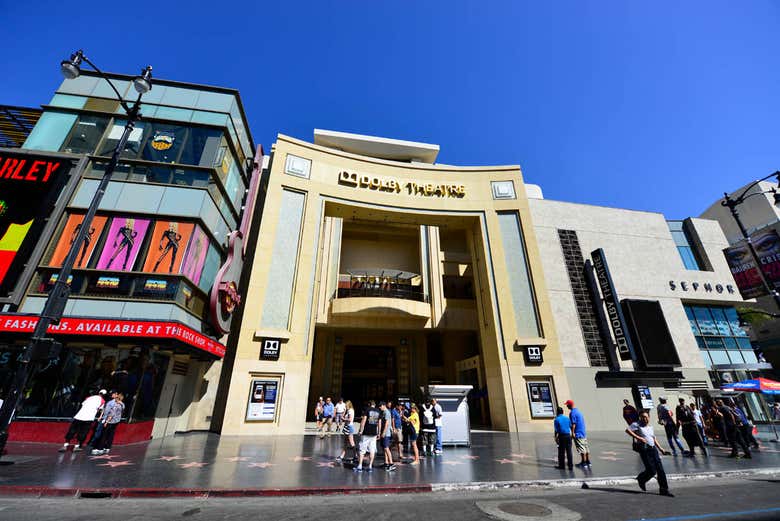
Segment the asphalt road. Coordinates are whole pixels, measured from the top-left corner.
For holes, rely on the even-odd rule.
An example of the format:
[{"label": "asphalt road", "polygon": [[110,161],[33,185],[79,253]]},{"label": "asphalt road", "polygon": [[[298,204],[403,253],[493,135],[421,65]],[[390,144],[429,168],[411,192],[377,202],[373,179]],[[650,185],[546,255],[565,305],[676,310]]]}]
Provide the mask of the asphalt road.
[{"label": "asphalt road", "polygon": [[[600,487],[588,490],[570,489],[527,491],[509,490],[373,496],[368,495],[280,498],[224,499],[98,499],[52,498],[0,498],[0,519],[19,521],[60,521],[88,519],[109,519],[127,521],[159,519],[187,521],[249,519],[293,520],[337,519],[341,521],[364,520],[380,521],[385,520],[463,521],[497,519],[533,521],[537,519],[564,520],[623,521],[627,520],[688,521],[750,520],[757,521],[780,520],[780,476],[732,480],[693,481],[685,484],[673,483],[675,498],[662,497],[650,492],[642,494],[637,488],[628,486]],[[508,516],[505,512],[523,515]]]}]

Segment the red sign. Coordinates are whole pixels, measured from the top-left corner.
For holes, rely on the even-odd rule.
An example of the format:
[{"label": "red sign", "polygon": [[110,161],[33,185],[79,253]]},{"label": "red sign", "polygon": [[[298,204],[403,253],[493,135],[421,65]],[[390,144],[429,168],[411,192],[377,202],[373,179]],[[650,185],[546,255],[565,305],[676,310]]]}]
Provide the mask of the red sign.
[{"label": "red sign", "polygon": [[[178,322],[121,320],[83,318],[64,317],[59,324],[50,326],[48,330],[51,334],[86,336],[104,336],[130,338],[172,339],[177,340],[203,351],[220,358],[224,357],[226,348],[220,343]],[[33,315],[11,314],[0,314],[0,333],[32,333],[38,321],[38,317]]]}]

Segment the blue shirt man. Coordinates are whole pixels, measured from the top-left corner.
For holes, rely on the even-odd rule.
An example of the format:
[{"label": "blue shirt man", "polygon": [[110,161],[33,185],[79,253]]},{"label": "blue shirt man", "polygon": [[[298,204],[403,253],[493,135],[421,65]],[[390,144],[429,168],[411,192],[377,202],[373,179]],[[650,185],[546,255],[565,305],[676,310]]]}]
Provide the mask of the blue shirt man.
[{"label": "blue shirt man", "polygon": [[569,418],[564,415],[562,409],[554,420],[554,433],[558,434],[571,436],[571,422]]},{"label": "blue shirt man", "polygon": [[334,415],[334,405],[330,399],[329,397],[323,407],[323,416],[327,418],[328,417],[333,417]]},{"label": "blue shirt man", "polygon": [[392,413],[391,411],[392,417],[393,428],[401,430],[402,426],[402,420],[401,415],[397,408],[393,408]]},{"label": "blue shirt man", "polygon": [[573,431],[575,448],[582,458],[580,463],[577,464],[578,467],[586,467],[590,468],[591,464],[589,456],[589,445],[586,434],[586,429],[584,417],[580,411],[574,407],[574,401],[568,400],[564,403],[570,411],[569,418],[571,422]]},{"label": "blue shirt man", "polygon": [[577,407],[573,407],[570,412],[569,417],[570,421],[574,428],[574,438],[586,438],[586,429],[584,417]]}]

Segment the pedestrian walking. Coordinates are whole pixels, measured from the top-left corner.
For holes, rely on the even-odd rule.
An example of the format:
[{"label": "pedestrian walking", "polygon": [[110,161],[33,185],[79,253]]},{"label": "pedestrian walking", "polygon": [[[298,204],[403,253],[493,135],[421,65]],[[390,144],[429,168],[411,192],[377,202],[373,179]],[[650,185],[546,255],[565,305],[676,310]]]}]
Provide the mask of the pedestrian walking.
[{"label": "pedestrian walking", "polygon": [[639,414],[636,408],[632,405],[630,403],[628,399],[623,399],[623,405],[622,413],[624,420],[629,426],[633,423],[637,422]]},{"label": "pedestrian walking", "polygon": [[319,397],[314,410],[315,415],[316,427],[317,432],[320,432],[322,428],[322,424],[323,412],[324,401],[323,397]]},{"label": "pedestrian walking", "polygon": [[689,406],[693,413],[697,428],[702,439],[705,448],[708,444],[708,439],[706,435],[705,422],[702,412],[697,406],[695,402],[692,402]]},{"label": "pedestrian walking", "polygon": [[335,416],[336,432],[341,433],[343,429],[344,418],[346,410],[346,405],[343,398],[339,398],[339,401],[336,403],[334,408]]},{"label": "pedestrian walking", "polygon": [[335,412],[335,408],[332,402],[331,397],[326,397],[325,403],[322,408],[322,429],[320,435],[321,440],[327,435],[331,435],[331,428],[333,421]]},{"label": "pedestrian walking", "polygon": [[369,463],[365,470],[369,473],[373,471],[373,463],[376,452],[376,443],[380,433],[381,411],[377,409],[373,400],[369,400],[369,407],[365,410],[361,420],[359,450],[358,464],[353,470],[356,472],[363,472],[362,466],[365,454],[369,453]]},{"label": "pedestrian walking", "polygon": [[679,404],[676,408],[677,426],[680,430],[689,448],[688,455],[693,456],[695,447],[700,447],[705,457],[708,456],[708,452],[700,433],[696,421],[694,413],[689,406],[686,405],[684,397],[678,399]]},{"label": "pedestrian walking", "polygon": [[394,445],[396,445],[398,450],[398,460],[399,462],[403,460],[403,443],[404,439],[403,432],[403,412],[404,406],[399,402],[392,411],[393,431],[393,437]]},{"label": "pedestrian walking", "polygon": [[408,437],[414,457],[413,461],[409,464],[414,465],[419,464],[419,452],[417,444],[418,434],[420,430],[420,420],[418,408],[415,404],[412,404],[410,414],[407,420],[407,424],[409,428],[408,433]]},{"label": "pedestrian walking", "polygon": [[125,408],[123,402],[124,396],[121,392],[117,392],[114,399],[107,404],[101,417],[100,422],[103,426],[103,431],[101,436],[97,440],[93,450],[91,452],[92,455],[98,455],[107,454],[111,449],[116,429],[121,420]]},{"label": "pedestrian walking", "polygon": [[667,399],[664,397],[659,397],[659,405],[657,406],[658,422],[664,426],[666,436],[673,455],[677,457],[677,447],[680,451],[684,456],[685,452],[683,446],[678,436],[678,427],[674,419],[673,413],[667,404]]},{"label": "pedestrian walking", "polygon": [[731,452],[728,457],[733,458],[738,457],[738,453],[737,444],[741,447],[744,453],[744,457],[750,459],[752,456],[740,430],[738,428],[738,417],[731,407],[727,405],[720,398],[716,402],[718,415],[723,421],[727,443],[731,448]]},{"label": "pedestrian walking", "polygon": [[633,449],[639,453],[642,462],[645,468],[636,478],[639,486],[643,491],[646,491],[646,483],[655,476],[659,485],[659,494],[664,496],[675,497],[669,492],[667,479],[659,453],[668,454],[668,451],[662,448],[655,437],[653,428],[650,424],[649,414],[645,411],[641,411],[638,422],[632,424],[625,432],[631,436],[633,440]]},{"label": "pedestrian walking", "polygon": [[732,403],[732,407],[739,419],[741,424],[739,428],[746,443],[755,450],[759,450],[759,444],[753,433],[754,426],[742,407]]},{"label": "pedestrian walking", "polygon": [[774,402],[772,409],[772,416],[774,420],[780,420],[780,402]]},{"label": "pedestrian walking", "polygon": [[434,456],[434,447],[436,439],[435,414],[433,406],[429,401],[423,405],[421,421],[422,421],[422,434],[423,456]]},{"label": "pedestrian walking", "polygon": [[572,439],[571,435],[572,427],[570,419],[564,415],[563,407],[557,407],[556,414],[554,421],[554,435],[558,450],[558,465],[554,468],[562,470],[567,467],[564,467],[565,459],[569,470],[573,470]]},{"label": "pedestrian walking", "polygon": [[99,413],[105,407],[105,398],[108,392],[104,389],[97,393],[89,396],[83,401],[79,410],[74,417],[68,430],[65,436],[65,442],[58,452],[65,452],[70,445],[71,440],[75,439],[77,443],[73,446],[73,451],[77,452],[81,451],[88,433]]},{"label": "pedestrian walking", "polygon": [[350,454],[349,461],[356,465],[358,454],[356,450],[354,437],[355,431],[354,425],[355,411],[351,401],[347,400],[345,404],[344,423],[342,430],[344,441],[343,448],[341,454],[337,457],[337,461],[345,461],[348,450]]},{"label": "pedestrian walking", "polygon": [[591,464],[589,456],[589,443],[587,437],[585,421],[584,417],[580,411],[575,407],[573,400],[568,400],[564,403],[570,412],[569,417],[571,424],[572,434],[575,447],[581,458],[581,462],[576,465],[582,468],[591,468]]},{"label": "pedestrian walking", "polygon": [[436,399],[432,399],[432,403],[434,408],[434,423],[436,432],[435,451],[434,451],[437,456],[443,454],[443,445],[442,447],[443,439],[442,435],[443,427],[443,410],[441,406]]},{"label": "pedestrian walking", "polygon": [[392,406],[392,402],[388,402],[380,404],[380,409],[382,413],[381,428],[380,430],[382,446],[385,460],[384,467],[386,471],[393,471],[397,468],[393,461],[391,450],[392,443],[393,423],[391,410]]}]

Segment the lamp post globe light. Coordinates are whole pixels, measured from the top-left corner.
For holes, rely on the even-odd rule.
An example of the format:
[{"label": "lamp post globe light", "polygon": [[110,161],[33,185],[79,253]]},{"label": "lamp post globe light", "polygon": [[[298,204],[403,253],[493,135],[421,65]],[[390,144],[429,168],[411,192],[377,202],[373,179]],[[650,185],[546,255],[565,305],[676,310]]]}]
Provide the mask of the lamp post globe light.
[{"label": "lamp post globe light", "polygon": [[15,412],[19,405],[29,378],[38,362],[58,356],[61,344],[46,336],[49,326],[58,324],[63,315],[70,292],[68,281],[82,245],[95,215],[131,133],[141,116],[140,109],[142,95],[152,90],[152,66],[147,66],[132,81],[138,96],[131,106],[124,100],[111,79],[89,60],[81,49],[59,64],[64,79],[75,79],[80,75],[82,63],[86,63],[112,88],[127,116],[127,121],[122,134],[113,151],[112,155],[86,213],[75,239],[72,244],[41,312],[29,342],[17,361],[17,367],[0,409],[0,457],[2,456],[9,434],[9,427]]},{"label": "lamp post globe light", "polygon": [[780,183],[780,170],[775,172],[748,185],[740,194],[735,197],[730,196],[728,193],[724,193],[724,198],[720,205],[728,208],[738,227],[744,240],[745,240],[760,277],[764,290],[772,296],[778,309],[780,309],[780,293],[771,285],[762,269],[757,253],[750,237],[745,227],[740,218],[737,207],[753,196],[772,193],[775,206],[780,204],[780,192],[775,188],[765,191],[761,191],[748,194],[751,189],[762,181],[774,178]]}]

